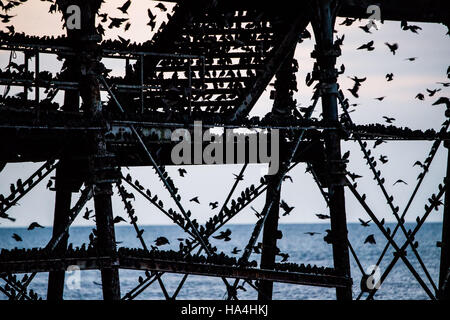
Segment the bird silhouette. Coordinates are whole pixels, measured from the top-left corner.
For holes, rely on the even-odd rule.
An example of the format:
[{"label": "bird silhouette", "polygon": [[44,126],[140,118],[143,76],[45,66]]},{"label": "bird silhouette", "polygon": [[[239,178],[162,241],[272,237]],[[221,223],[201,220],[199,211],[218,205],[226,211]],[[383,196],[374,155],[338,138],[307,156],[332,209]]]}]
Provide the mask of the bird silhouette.
[{"label": "bird silhouette", "polygon": [[388,82],[393,81],[394,74],[393,73],[390,73],[386,74],[385,78],[386,78]]},{"label": "bird silhouette", "polygon": [[280,206],[284,211],[283,216],[289,215],[290,213],[294,208],[295,207],[291,207],[283,200],[281,200]]},{"label": "bird silhouette", "polygon": [[262,217],[260,212],[259,212],[252,206],[250,206],[253,211],[258,219],[260,219]]},{"label": "bird silhouette", "polygon": [[200,204],[198,197],[198,196],[195,197],[189,200],[191,202],[195,202],[199,204]]},{"label": "bird silhouette", "polygon": [[317,234],[321,234],[317,232],[306,232],[303,234],[309,234],[307,235],[313,236]]},{"label": "bird silhouette", "polygon": [[160,246],[168,244],[170,244],[169,240],[165,237],[161,236],[162,237],[159,237],[154,241],[156,245],[156,246]]},{"label": "bird silhouette", "polygon": [[167,8],[165,7],[163,3],[158,3],[155,7],[160,9],[162,12],[166,12],[167,10]]},{"label": "bird silhouette", "polygon": [[385,141],[381,139],[377,139],[375,142],[373,147],[374,149],[378,146],[384,143],[386,143]]},{"label": "bird silhouette", "polygon": [[181,168],[179,168],[178,171],[180,176],[182,177],[186,176],[184,175],[188,173],[187,172],[185,169]]},{"label": "bird silhouette", "polygon": [[450,102],[449,98],[445,97],[440,97],[437,101],[432,104],[435,105],[445,104],[448,110],[450,107]]},{"label": "bird silhouette", "polygon": [[407,183],[403,180],[402,179],[398,179],[396,182],[395,181],[393,185],[395,185],[399,183],[404,183],[402,184],[408,185],[408,183]]},{"label": "bird silhouette", "polygon": [[127,0],[122,6],[117,8],[118,9],[124,14],[127,14],[127,11],[131,4],[131,0]]},{"label": "bird silhouette", "polygon": [[413,167],[417,165],[423,168],[426,167],[421,163],[423,162],[417,161],[413,164]]},{"label": "bird silhouette", "polygon": [[40,224],[36,222],[32,222],[29,226],[27,230],[32,230],[36,228],[44,228],[44,227],[40,225]]},{"label": "bird silhouette", "polygon": [[113,223],[116,224],[122,222],[126,222],[126,220],[120,216],[116,216],[113,220]]},{"label": "bird silhouette", "polygon": [[428,91],[428,96],[431,97],[432,97],[438,92],[442,90],[439,88],[438,89],[430,90],[431,89],[426,89],[427,93]]},{"label": "bird silhouette", "polygon": [[406,31],[409,30],[412,32],[417,34],[418,32],[418,30],[422,30],[422,28],[418,26],[414,25],[408,25],[407,21],[403,20],[401,23],[401,28]]},{"label": "bird silhouette", "polygon": [[375,239],[374,234],[370,234],[369,237],[368,235],[364,241],[364,244],[368,243],[371,244],[376,244],[376,240]]},{"label": "bird silhouette", "polygon": [[379,160],[384,164],[385,164],[389,161],[388,160],[387,156],[383,155],[380,155]]},{"label": "bird silhouette", "polygon": [[425,97],[422,93],[418,93],[415,98],[421,100],[422,102],[425,98]]},{"label": "bird silhouette", "polygon": [[20,242],[24,240],[18,235],[19,234],[13,233],[12,237],[15,241]]},{"label": "bird silhouette", "polygon": [[278,255],[282,257],[282,260],[279,262],[286,262],[288,260],[289,256],[289,254],[287,253],[279,253]]},{"label": "bird silhouette", "polygon": [[369,227],[369,223],[371,222],[371,220],[365,221],[364,221],[360,218],[358,218],[358,219],[363,227]]},{"label": "bird silhouette", "polygon": [[371,51],[375,50],[374,46],[372,45],[374,45],[374,41],[369,41],[368,43],[364,44],[357,48],[357,50],[364,50]]},{"label": "bird silhouette", "polygon": [[317,217],[322,220],[330,219],[330,216],[329,215],[321,214],[316,214]]},{"label": "bird silhouette", "polygon": [[386,120],[384,121],[388,123],[392,123],[397,119],[389,117],[385,116],[382,117]]},{"label": "bird silhouette", "polygon": [[85,212],[83,216],[84,219],[89,220],[90,218],[90,214],[94,211],[92,210],[91,210],[87,208],[86,208]]},{"label": "bird silhouette", "polygon": [[230,236],[232,232],[231,231],[230,229],[226,229],[226,231],[221,231],[219,235],[212,237],[218,240],[222,240],[226,241],[226,242],[231,240]]},{"label": "bird silhouette", "polygon": [[211,206],[211,209],[214,209],[218,207],[218,201],[214,201],[216,202],[211,202],[210,201],[209,206]]},{"label": "bird silhouette", "polygon": [[231,253],[233,254],[237,254],[242,251],[236,248],[238,247],[234,247]]},{"label": "bird silhouette", "polygon": [[397,43],[395,43],[391,44],[387,42],[385,42],[385,45],[388,46],[389,50],[393,53],[394,56],[396,53],[396,52],[398,49],[399,48]]}]

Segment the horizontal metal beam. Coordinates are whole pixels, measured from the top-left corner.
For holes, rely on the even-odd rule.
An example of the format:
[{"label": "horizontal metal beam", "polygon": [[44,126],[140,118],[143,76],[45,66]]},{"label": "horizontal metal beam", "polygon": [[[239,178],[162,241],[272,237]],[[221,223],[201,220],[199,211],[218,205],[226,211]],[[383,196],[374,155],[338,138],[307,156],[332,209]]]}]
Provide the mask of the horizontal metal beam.
[{"label": "horizontal metal beam", "polygon": [[124,269],[139,270],[144,270],[168,273],[175,273],[188,274],[213,277],[221,277],[250,280],[265,280],[277,282],[322,287],[344,287],[351,283],[351,279],[332,275],[322,274],[291,272],[267,270],[254,268],[243,268],[234,266],[181,262],[177,261],[163,260],[129,257],[120,257],[117,261],[107,257],[92,258],[89,257],[85,258],[72,258],[18,261],[12,262],[0,262],[0,272],[19,273],[43,272],[67,270],[69,266],[76,266],[82,270],[91,270],[114,266]]}]

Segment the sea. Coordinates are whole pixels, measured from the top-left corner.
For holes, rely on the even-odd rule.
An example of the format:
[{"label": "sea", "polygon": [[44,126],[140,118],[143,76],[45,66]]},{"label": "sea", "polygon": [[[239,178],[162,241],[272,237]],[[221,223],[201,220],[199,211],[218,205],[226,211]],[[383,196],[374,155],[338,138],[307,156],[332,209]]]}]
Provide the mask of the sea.
[{"label": "sea", "polygon": [[[330,224],[320,223],[316,224],[281,224],[279,228],[284,236],[278,243],[281,252],[288,253],[290,262],[332,267],[333,265],[331,245],[327,244],[323,239]],[[376,300],[420,300],[429,298],[402,260],[398,260],[375,296]],[[371,272],[387,241],[378,229],[372,222],[367,228],[359,224],[348,224],[349,240],[364,270]],[[434,283],[438,284],[439,272],[440,250],[436,243],[441,240],[442,223],[425,223],[415,237],[418,242],[418,251]],[[102,299],[100,271],[96,271],[73,271],[67,274],[64,295],[64,299],[89,300]],[[176,299],[193,300],[202,299],[213,300],[226,298],[226,288],[221,278],[197,276],[188,276]],[[51,237],[51,228],[36,229],[29,231],[24,228],[0,228],[0,248],[10,249],[15,247],[22,248],[44,247]],[[275,283],[273,298],[285,300],[327,300],[336,298],[335,289],[289,284]],[[231,256],[233,248],[243,249],[247,243],[254,225],[227,225],[224,229],[229,228],[232,232],[230,241],[211,239],[217,249]],[[153,243],[158,236],[165,236],[171,244],[163,246],[161,250],[173,249],[178,251],[179,243],[178,238],[183,238],[183,231],[177,226],[144,226],[144,239],[148,246]],[[129,226],[116,226],[116,237],[120,247],[140,247],[133,228]],[[120,284],[122,296],[137,285],[139,276],[145,277],[144,271],[120,270]],[[69,241],[75,246],[79,246],[86,242],[93,227],[71,227]],[[46,298],[48,273],[39,273],[30,286],[41,298]],[[161,277],[169,295],[173,294],[184,275],[166,273]],[[161,288],[156,281],[135,299],[165,299]],[[361,272],[354,258],[350,255],[353,284],[353,298],[359,297]],[[409,249],[406,257],[428,286],[434,292],[433,285],[427,278],[413,252]],[[257,292],[247,284],[239,292],[239,299],[257,299]],[[394,250],[390,247],[375,275],[382,274],[393,258]],[[395,240],[400,248],[406,240],[399,228]],[[78,272],[79,285],[74,285],[69,280],[74,272]],[[369,234],[374,234],[376,244],[363,243]],[[14,232],[23,238],[23,242],[17,242],[11,237]],[[405,223],[406,229],[413,229],[416,223]],[[251,260],[259,261],[260,255],[252,254]],[[387,223],[386,226],[393,230],[396,225]],[[312,236],[305,232],[319,232]],[[0,299],[7,298],[0,293]],[[367,298],[365,293],[360,299]],[[282,257],[277,257],[278,263]],[[243,252],[239,252],[236,258]]]}]

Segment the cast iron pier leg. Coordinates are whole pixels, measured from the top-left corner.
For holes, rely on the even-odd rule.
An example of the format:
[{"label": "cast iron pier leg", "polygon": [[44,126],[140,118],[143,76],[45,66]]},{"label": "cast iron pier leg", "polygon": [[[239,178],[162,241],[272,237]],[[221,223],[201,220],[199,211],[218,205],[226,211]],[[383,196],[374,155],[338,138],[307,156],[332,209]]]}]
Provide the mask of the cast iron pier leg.
[{"label": "cast iron pier leg", "polygon": [[[266,197],[266,206],[273,200],[273,204],[269,212],[264,225],[263,236],[263,245],[260,265],[261,269],[274,269],[275,260],[276,256],[278,228],[279,213],[280,193],[281,189],[277,191],[277,187],[279,180],[278,175],[268,177],[268,185]],[[260,280],[259,289],[258,300],[272,300],[273,286],[273,282],[271,281]]]},{"label": "cast iron pier leg", "polygon": [[[450,300],[450,280],[449,276],[450,260],[450,187],[448,183],[446,185],[445,202],[444,207],[442,232],[441,251],[440,270],[439,285],[439,289],[438,298],[441,300]],[[445,147],[449,149],[448,153],[448,157],[446,179],[450,179],[450,145],[448,142],[445,142]]]},{"label": "cast iron pier leg", "polygon": [[[94,201],[97,231],[97,250],[99,255],[109,257],[114,261],[117,257],[111,197],[112,193],[112,184],[117,177],[114,177],[115,168],[112,156],[107,150],[103,132],[96,132],[91,135],[91,150],[90,165],[91,175],[90,179],[94,186]],[[83,101],[84,110],[86,117],[96,124],[106,126],[105,120],[103,116],[98,75],[100,68],[100,53],[98,43],[102,37],[96,33],[95,17],[101,4],[97,1],[91,1],[85,0],[82,8],[82,35],[80,40],[82,71],[80,85],[80,91]],[[101,269],[103,296],[104,300],[120,300],[120,288],[118,267],[112,264]]]},{"label": "cast iron pier leg", "polygon": [[[53,227],[53,236],[57,235],[61,229],[65,227],[68,221],[71,207],[71,196],[72,194],[70,186],[67,185],[66,180],[65,168],[63,167],[64,163],[62,159],[56,171],[56,186],[55,207]],[[65,275],[65,271],[51,271],[49,273],[47,297],[48,300],[63,300],[64,285]],[[69,234],[66,234],[61,240],[54,250],[54,252],[61,256],[64,256],[68,241]]]},{"label": "cast iron pier leg", "polygon": [[[329,181],[328,186],[330,205],[331,228],[333,243],[333,258],[335,271],[341,276],[350,277],[350,267],[348,247],[345,202],[344,186],[345,176],[345,167],[341,160],[341,152],[340,137],[338,132],[334,130],[327,130],[324,135]],[[322,85],[321,94],[323,114],[324,121],[331,124],[338,124],[337,83],[337,72],[335,68],[336,59],[340,54],[340,50],[333,47],[333,36],[334,24],[337,12],[335,10],[338,1],[330,0],[317,0],[315,3],[318,9],[316,19],[313,23],[314,31],[316,38],[316,45],[313,57],[317,59],[318,69],[317,73]],[[350,284],[348,287],[340,288],[336,288],[337,300],[352,300],[352,288]]]},{"label": "cast iron pier leg", "polygon": [[[269,212],[264,226],[263,235],[263,244],[260,268],[272,270],[274,267],[277,251],[277,242],[279,234],[278,230],[279,208],[281,188],[277,191],[277,187],[282,175],[278,174],[269,177],[266,199],[267,206],[273,199],[274,203]],[[274,104],[272,112],[273,117],[283,118],[288,116],[290,111],[289,107],[292,102],[290,94],[290,82],[295,76],[292,71],[292,61],[295,50],[295,44],[287,55],[284,62],[277,73],[275,85],[276,92]],[[272,300],[273,288],[273,281],[260,280],[258,300]]]}]

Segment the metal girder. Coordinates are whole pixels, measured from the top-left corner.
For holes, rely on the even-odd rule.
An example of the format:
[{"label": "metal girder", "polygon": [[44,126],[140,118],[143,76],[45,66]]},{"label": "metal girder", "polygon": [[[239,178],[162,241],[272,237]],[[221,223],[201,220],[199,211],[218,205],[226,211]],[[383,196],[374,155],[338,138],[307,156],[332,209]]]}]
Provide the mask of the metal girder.
[{"label": "metal girder", "polygon": [[69,258],[4,262],[0,262],[0,272],[5,272],[7,271],[17,273],[42,272],[65,270],[72,265],[76,265],[82,270],[91,270],[105,268],[113,266],[123,269],[157,271],[156,272],[190,274],[195,275],[215,277],[222,277],[249,280],[265,280],[286,283],[324,287],[337,287],[346,286],[351,283],[351,279],[332,275],[307,273],[277,271],[251,268],[241,268],[224,265],[220,265],[193,263],[148,259],[144,258],[122,257],[115,259],[108,257],[88,257],[84,258]]}]

